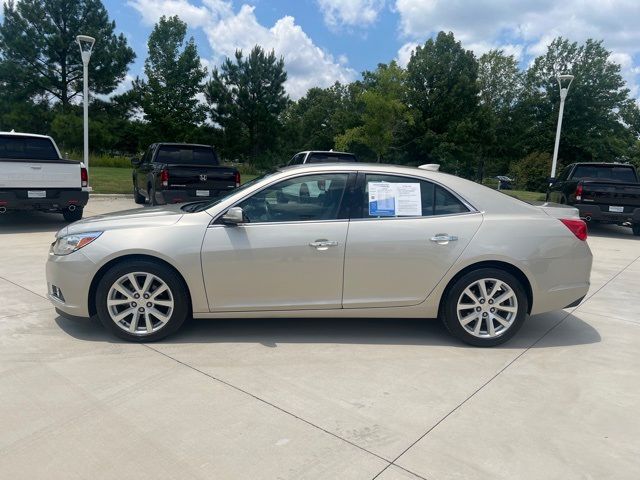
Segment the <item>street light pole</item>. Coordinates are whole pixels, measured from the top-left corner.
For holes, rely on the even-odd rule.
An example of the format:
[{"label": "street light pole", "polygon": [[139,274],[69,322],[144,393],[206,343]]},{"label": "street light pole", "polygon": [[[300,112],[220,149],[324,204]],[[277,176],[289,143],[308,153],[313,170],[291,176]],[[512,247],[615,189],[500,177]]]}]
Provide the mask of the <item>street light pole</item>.
[{"label": "street light pole", "polygon": [[83,160],[88,173],[89,167],[89,152],[88,129],[88,108],[89,104],[88,93],[88,67],[95,39],[92,37],[84,35],[79,35],[75,38],[79,46],[83,65],[83,93],[84,133],[83,137],[84,145],[84,151]]},{"label": "street light pole", "polygon": [[[560,89],[560,101],[559,116],[557,126],[551,173],[551,178],[555,178],[557,165],[557,161],[561,129],[563,116],[564,105],[568,92],[570,86],[574,78],[573,75],[564,74],[557,77],[557,79]],[[567,86],[563,88],[562,83],[564,81],[568,81]]]}]

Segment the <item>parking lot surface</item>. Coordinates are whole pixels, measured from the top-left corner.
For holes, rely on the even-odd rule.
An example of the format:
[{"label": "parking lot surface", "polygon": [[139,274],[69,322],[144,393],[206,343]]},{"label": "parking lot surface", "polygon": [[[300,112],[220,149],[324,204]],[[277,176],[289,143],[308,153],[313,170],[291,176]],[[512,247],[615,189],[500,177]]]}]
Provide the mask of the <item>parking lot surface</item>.
[{"label": "parking lot surface", "polygon": [[[588,240],[595,256],[590,296],[577,308],[531,317],[514,340],[499,348],[477,349],[455,341],[436,320],[330,319],[192,320],[174,337],[151,345],[123,343],[108,334],[97,321],[70,321],[57,316],[46,297],[44,265],[55,230],[64,227],[60,214],[12,213],[0,218],[0,477],[15,479],[239,479],[550,479],[639,479],[640,473],[640,243],[626,227],[593,226]],[[85,216],[135,207],[131,198],[95,197],[87,205]]]}]

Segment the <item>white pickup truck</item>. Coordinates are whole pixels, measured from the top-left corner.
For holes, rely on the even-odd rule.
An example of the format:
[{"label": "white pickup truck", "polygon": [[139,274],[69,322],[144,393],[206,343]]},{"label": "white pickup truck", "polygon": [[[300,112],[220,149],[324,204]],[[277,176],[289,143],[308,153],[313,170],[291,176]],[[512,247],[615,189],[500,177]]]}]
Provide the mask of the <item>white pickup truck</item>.
[{"label": "white pickup truck", "polygon": [[66,221],[76,221],[82,218],[84,206],[87,204],[89,195],[87,171],[83,163],[62,158],[59,149],[51,137],[33,134],[9,132],[0,132],[0,214],[10,210],[35,210],[62,213]]}]

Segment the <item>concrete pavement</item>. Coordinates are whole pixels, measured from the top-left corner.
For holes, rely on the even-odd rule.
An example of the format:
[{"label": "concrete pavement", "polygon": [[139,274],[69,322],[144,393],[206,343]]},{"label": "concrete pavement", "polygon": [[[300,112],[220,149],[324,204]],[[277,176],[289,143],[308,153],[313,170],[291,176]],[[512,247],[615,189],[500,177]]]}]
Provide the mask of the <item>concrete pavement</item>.
[{"label": "concrete pavement", "polygon": [[[348,319],[206,320],[190,321],[177,335],[160,343],[141,345],[119,342],[94,321],[74,322],[58,317],[47,300],[43,266],[54,232],[64,225],[59,215],[32,214],[0,216],[0,397],[0,470],[2,478],[155,479],[373,479],[386,480],[439,479],[640,478],[640,346],[640,289],[640,239],[632,237],[629,229],[605,226],[591,229],[589,242],[595,257],[590,295],[579,308],[531,317],[511,343],[495,349],[477,349],[455,342],[437,321]],[[136,207],[130,198],[92,198],[86,215]]]}]

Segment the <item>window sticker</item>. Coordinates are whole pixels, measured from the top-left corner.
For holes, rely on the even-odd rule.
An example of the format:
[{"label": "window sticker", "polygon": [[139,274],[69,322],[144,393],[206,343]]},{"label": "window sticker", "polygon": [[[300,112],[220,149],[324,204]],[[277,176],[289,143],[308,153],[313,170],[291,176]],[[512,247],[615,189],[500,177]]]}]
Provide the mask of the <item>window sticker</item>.
[{"label": "window sticker", "polygon": [[369,206],[369,216],[385,217],[386,216],[422,216],[422,209],[421,192],[419,183],[398,183],[376,182],[368,182]]}]

